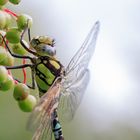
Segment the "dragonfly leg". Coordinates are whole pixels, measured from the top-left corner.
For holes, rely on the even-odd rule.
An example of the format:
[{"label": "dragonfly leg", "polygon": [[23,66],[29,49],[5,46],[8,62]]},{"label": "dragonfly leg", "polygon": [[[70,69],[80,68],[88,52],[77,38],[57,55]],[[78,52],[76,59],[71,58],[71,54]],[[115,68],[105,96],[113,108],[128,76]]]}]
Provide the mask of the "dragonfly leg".
[{"label": "dragonfly leg", "polygon": [[29,20],[27,22],[27,26],[23,31],[21,35],[21,37],[20,42],[24,49],[30,53],[34,55],[36,55],[38,54],[34,51],[33,51],[27,47],[23,40],[23,38],[27,30],[28,30],[28,38],[30,43],[31,39],[30,30],[28,26]]},{"label": "dragonfly leg", "polygon": [[6,41],[5,42],[5,38],[0,34],[3,39],[5,45],[8,51],[13,57],[18,58],[24,59],[28,59],[32,60],[33,59],[29,56],[23,56],[12,53]]},{"label": "dragonfly leg", "polygon": [[31,37],[30,28],[28,28],[28,37],[29,43],[31,41]]},{"label": "dragonfly leg", "polygon": [[[12,66],[5,66],[6,69],[22,69],[28,67],[30,67],[32,71],[31,70],[32,74],[32,85],[31,86],[26,84],[29,88],[34,89],[35,89],[35,83],[34,74],[32,68],[32,64],[23,64],[25,65]],[[14,77],[15,80],[21,83],[23,83],[21,81],[15,78]]]},{"label": "dragonfly leg", "polygon": [[[31,89],[35,89],[35,85],[31,84],[33,85],[30,85],[26,84],[26,86],[27,86]],[[13,77],[13,79],[19,82],[19,83],[23,83],[21,81]]]},{"label": "dragonfly leg", "polygon": [[35,80],[34,73],[33,68],[31,74],[32,72],[32,86],[29,88],[34,89],[35,89]]},{"label": "dragonfly leg", "polygon": [[31,69],[32,65],[33,64],[23,64],[25,65],[12,66],[5,66],[6,69],[20,69],[28,67],[30,67]]}]

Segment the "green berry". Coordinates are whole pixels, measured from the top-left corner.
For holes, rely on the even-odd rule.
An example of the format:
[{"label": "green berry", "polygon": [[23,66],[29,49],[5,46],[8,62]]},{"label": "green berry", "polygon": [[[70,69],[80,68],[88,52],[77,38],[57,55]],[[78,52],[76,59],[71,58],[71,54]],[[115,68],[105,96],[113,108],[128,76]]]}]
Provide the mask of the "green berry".
[{"label": "green berry", "polygon": [[14,64],[14,57],[12,56],[11,55],[9,52],[6,52],[6,56],[5,54],[6,57],[2,60],[4,61],[0,61],[0,64],[4,66],[13,66]]},{"label": "green berry", "polygon": [[15,60],[13,56],[8,52],[7,53],[7,58],[6,65],[9,66],[13,66],[14,64],[14,60]]},{"label": "green berry", "polygon": [[17,20],[17,24],[18,28],[22,30],[26,27],[27,27],[27,23],[29,28],[30,28],[32,24],[32,22],[33,22],[31,17],[30,16],[25,14],[22,14],[18,16]]},{"label": "green berry", "polygon": [[12,19],[11,15],[6,12],[4,12],[6,20],[5,28],[8,28],[12,23]]},{"label": "green berry", "polygon": [[4,62],[4,58],[5,60],[7,56],[7,53],[5,49],[6,48],[4,48],[0,46],[0,65],[3,60]]},{"label": "green berry", "polygon": [[26,85],[22,83],[19,83],[15,85],[13,95],[16,101],[17,100],[18,101],[25,100],[28,96],[30,92],[30,90]]},{"label": "green berry", "polygon": [[[23,55],[27,54],[27,52],[20,43],[16,44],[12,44],[11,46],[14,53],[21,55]],[[26,45],[28,43],[25,41],[24,41]],[[27,46],[28,46],[29,45],[27,45]]]},{"label": "green berry", "polygon": [[0,5],[5,5],[8,1],[9,0],[0,0]]},{"label": "green berry", "polygon": [[6,23],[6,17],[4,12],[0,10],[0,29],[3,29],[5,27]]},{"label": "green berry", "polygon": [[9,2],[11,2],[13,4],[19,4],[21,0],[9,0]]},{"label": "green berry", "polygon": [[4,10],[5,9],[5,5],[0,5],[0,10]]},{"label": "green berry", "polygon": [[0,66],[0,83],[5,82],[7,80],[8,74],[7,70],[4,66]]},{"label": "green berry", "polygon": [[14,86],[14,81],[12,77],[13,76],[8,75],[7,80],[4,82],[0,83],[0,90],[4,91],[8,91],[10,89]]},{"label": "green berry", "polygon": [[21,35],[20,37],[21,33],[17,28],[12,28],[8,30],[6,34],[6,37],[9,42],[14,44],[15,43],[19,43],[20,41]]},{"label": "green berry", "polygon": [[31,112],[35,106],[37,102],[35,97],[31,95],[27,95],[29,96],[24,100],[18,102],[18,104],[21,110],[25,112]]}]

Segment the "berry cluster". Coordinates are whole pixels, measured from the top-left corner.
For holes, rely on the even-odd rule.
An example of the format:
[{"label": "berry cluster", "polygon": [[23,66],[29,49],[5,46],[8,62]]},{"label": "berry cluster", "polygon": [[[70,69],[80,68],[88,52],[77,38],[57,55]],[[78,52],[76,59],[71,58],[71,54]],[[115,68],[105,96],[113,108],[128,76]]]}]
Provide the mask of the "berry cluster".
[{"label": "berry cluster", "polygon": [[1,6],[5,5],[8,1],[12,3],[13,4],[19,4],[21,0],[0,0],[0,4]]},{"label": "berry cluster", "polygon": [[[19,106],[22,111],[27,112],[31,112],[36,104],[36,99],[34,96],[30,95],[30,90],[26,84],[26,71],[23,67],[22,71],[23,70],[24,79],[23,82],[20,82],[14,79],[10,70],[6,70],[7,66],[11,67],[14,66],[14,58],[9,51],[7,47],[8,45],[11,51],[12,49],[12,53],[19,55],[22,55],[20,56],[27,54],[27,52],[22,46],[20,42],[21,37],[22,33],[27,26],[30,28],[32,24],[32,19],[29,15],[23,14],[18,15],[6,8],[5,9],[5,5],[8,1],[13,4],[19,4],[20,2],[20,0],[0,0],[0,90],[3,91],[7,91],[13,87],[14,87],[13,96],[16,101],[17,101]],[[25,64],[26,62],[24,58],[22,63]],[[27,43],[25,40],[23,41],[26,43]]]}]

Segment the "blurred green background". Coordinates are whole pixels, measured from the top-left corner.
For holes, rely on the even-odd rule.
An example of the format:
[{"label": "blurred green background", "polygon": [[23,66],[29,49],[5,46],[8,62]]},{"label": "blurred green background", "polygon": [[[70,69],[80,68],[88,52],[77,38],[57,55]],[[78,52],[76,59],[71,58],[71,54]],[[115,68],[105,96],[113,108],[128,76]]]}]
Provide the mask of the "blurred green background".
[{"label": "blurred green background", "polygon": [[[63,123],[62,126],[64,134],[66,140],[140,140],[140,105],[139,101],[140,97],[140,89],[139,85],[140,81],[140,58],[139,54],[140,50],[140,43],[139,39],[140,35],[140,0],[129,0],[125,1],[119,0],[115,1],[109,0],[66,0],[68,1],[60,0],[53,0],[49,1],[43,0],[29,0],[31,1],[22,0],[20,5],[16,6],[9,4],[8,7],[18,13],[25,13],[31,15],[34,21],[31,31],[32,36],[41,35],[48,35],[56,39],[56,45],[58,57],[63,64],[66,65],[82,43],[89,30],[96,20],[100,20],[101,24],[101,27],[95,53],[92,59],[89,67],[91,72],[91,78],[86,93],[73,121],[69,123]],[[5,93],[1,92],[0,97],[0,140],[31,140],[31,134],[26,129],[26,124],[29,114],[20,111],[15,100],[12,98],[12,90]],[[22,79],[20,72],[16,76]],[[32,92],[33,95],[37,90]],[[27,75],[31,75],[29,71]]]}]

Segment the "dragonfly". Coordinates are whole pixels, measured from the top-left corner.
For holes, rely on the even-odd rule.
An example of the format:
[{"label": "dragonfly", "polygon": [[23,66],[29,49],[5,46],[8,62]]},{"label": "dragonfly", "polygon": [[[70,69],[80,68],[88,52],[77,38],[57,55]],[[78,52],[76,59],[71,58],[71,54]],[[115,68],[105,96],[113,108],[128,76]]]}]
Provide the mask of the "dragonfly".
[{"label": "dragonfly", "polygon": [[[35,89],[36,83],[39,90],[39,94],[40,98],[38,102],[33,111],[32,111],[27,124],[27,129],[33,132],[32,140],[53,140],[53,136],[55,140],[64,140],[62,129],[58,116],[63,121],[71,121],[73,118],[77,109],[81,102],[89,82],[90,77],[90,73],[88,67],[89,63],[94,52],[97,38],[99,31],[100,26],[100,22],[98,20],[93,26],[87,36],[85,40],[79,49],[72,58],[66,67],[63,66],[59,60],[58,61],[56,57],[55,40],[47,36],[37,36],[31,39],[30,30],[27,26],[21,35],[20,42],[24,49],[28,51],[31,55],[23,56],[15,54],[11,51],[3,36],[3,40],[7,49],[12,56],[17,58],[30,60],[31,63],[15,66],[6,66],[7,69],[16,69],[27,68],[27,67],[31,68],[32,81],[32,85],[27,85],[30,89]],[[26,46],[25,42],[23,41],[24,35],[27,30],[28,34],[30,48]]]}]

